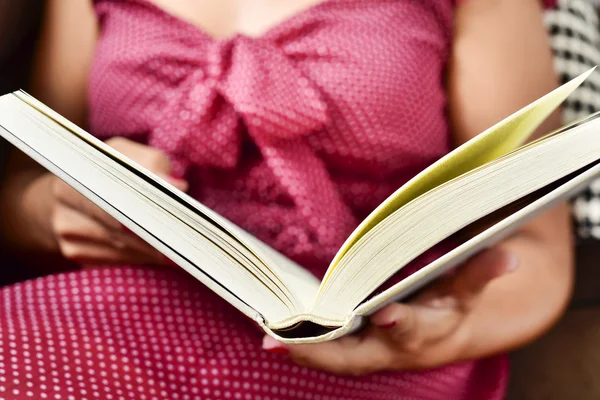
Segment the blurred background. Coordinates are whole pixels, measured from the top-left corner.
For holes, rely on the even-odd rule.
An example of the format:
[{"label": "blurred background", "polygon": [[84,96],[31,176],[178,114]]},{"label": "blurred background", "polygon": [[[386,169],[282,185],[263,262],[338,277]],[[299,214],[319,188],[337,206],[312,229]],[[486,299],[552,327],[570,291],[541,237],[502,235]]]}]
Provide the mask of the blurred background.
[{"label": "blurred background", "polygon": [[[43,9],[43,0],[0,0],[0,94],[26,87],[35,43],[39,33],[39,27]],[[5,160],[8,147],[4,140],[0,138],[0,160]],[[3,163],[0,164],[1,169]]]},{"label": "blurred background", "polygon": [[[0,0],[0,93],[4,94],[8,92],[20,89],[27,89],[28,83],[36,42],[40,32],[40,28],[43,11],[44,0]],[[0,285],[3,285],[36,276],[36,271],[25,269],[16,269],[11,267],[0,269]],[[4,176],[4,168],[10,146],[4,139],[0,137],[0,184]],[[8,259],[2,242],[0,241],[0,264],[14,266],[14,262]]]}]

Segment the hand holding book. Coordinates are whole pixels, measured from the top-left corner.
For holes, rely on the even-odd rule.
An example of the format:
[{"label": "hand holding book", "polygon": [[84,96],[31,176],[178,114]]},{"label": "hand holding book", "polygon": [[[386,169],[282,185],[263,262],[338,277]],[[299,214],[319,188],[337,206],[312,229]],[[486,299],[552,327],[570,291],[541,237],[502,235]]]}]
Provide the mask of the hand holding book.
[{"label": "hand holding book", "polygon": [[470,325],[474,319],[471,314],[488,285],[496,278],[515,271],[520,266],[517,256],[499,248],[493,248],[475,256],[453,274],[431,285],[407,303],[393,303],[371,316],[369,326],[359,334],[340,338],[334,341],[312,344],[285,345],[268,336],[263,337],[263,349],[278,354],[288,354],[291,359],[302,365],[342,375],[362,375],[385,370],[412,370],[433,368],[463,359],[472,345]]},{"label": "hand holding book", "polygon": [[[588,71],[471,139],[421,172],[377,207],[346,240],[321,281],[300,266],[233,223],[174,187],[165,175],[156,175],[156,165],[144,165],[144,159],[131,152],[129,158],[123,153],[140,147],[114,148],[98,140],[25,93],[19,92],[0,97],[0,134],[193,276],[252,319],[277,340],[292,343],[323,342],[353,333],[366,320],[388,305],[409,296],[478,253],[508,236],[530,219],[583,187],[600,172],[600,120],[595,116],[547,135],[539,140],[526,144],[534,131],[589,75]],[[390,287],[383,289],[388,280],[431,248],[451,238],[457,240],[452,250]],[[535,260],[547,260],[540,249],[552,255],[552,244],[537,243]],[[521,257],[531,253],[527,246],[515,243]]]},{"label": "hand holding book", "polygon": [[[50,215],[37,212],[32,213],[46,219],[35,225],[50,226],[49,231],[63,256],[67,259],[87,266],[110,265],[120,264],[161,265],[169,264],[166,258],[158,251],[130,231],[114,218],[57,177],[52,176],[49,185],[37,185],[38,197],[51,200],[52,206]],[[170,176],[170,167],[168,158],[158,150],[123,138],[113,138],[106,142],[111,147],[134,160],[170,183],[179,190],[186,191],[188,182]]]}]

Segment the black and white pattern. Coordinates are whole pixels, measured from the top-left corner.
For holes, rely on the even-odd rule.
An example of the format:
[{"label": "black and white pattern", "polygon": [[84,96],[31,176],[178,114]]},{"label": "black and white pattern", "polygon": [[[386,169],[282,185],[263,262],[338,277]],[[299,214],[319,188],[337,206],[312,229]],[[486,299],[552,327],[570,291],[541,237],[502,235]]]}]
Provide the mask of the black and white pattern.
[{"label": "black and white pattern", "polygon": [[[554,55],[555,68],[559,75],[562,83],[566,82],[595,66],[600,64],[600,21],[599,17],[600,1],[596,0],[559,0],[556,8],[546,12],[545,20],[551,39],[551,44]],[[600,240],[600,178],[585,191],[574,199],[572,208],[578,235],[582,238],[592,237]],[[564,105],[564,123],[570,123],[600,110],[600,70],[596,70],[582,85],[578,90],[567,99]]]}]

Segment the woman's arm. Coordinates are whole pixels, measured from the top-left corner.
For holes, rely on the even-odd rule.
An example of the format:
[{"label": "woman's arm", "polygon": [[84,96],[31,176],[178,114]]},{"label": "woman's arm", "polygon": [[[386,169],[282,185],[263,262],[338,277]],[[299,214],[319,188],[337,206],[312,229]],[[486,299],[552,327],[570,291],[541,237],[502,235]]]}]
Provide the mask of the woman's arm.
[{"label": "woman's arm", "polygon": [[[135,235],[123,229],[121,224],[86,198],[23,154],[15,151],[9,162],[8,178],[0,194],[3,206],[0,212],[0,231],[6,244],[17,253],[55,254],[81,264],[97,265],[124,264],[167,264],[166,259],[156,250]],[[90,0],[49,0],[46,17],[37,59],[37,66],[33,79],[33,93],[42,101],[79,125],[85,125],[87,99],[86,92],[89,68],[92,60],[97,36],[97,22]],[[169,176],[170,172],[170,163],[167,157],[159,151],[123,138],[112,138],[107,143],[168,181],[180,190],[186,190],[187,182]]]},{"label": "woman's arm", "polygon": [[36,59],[36,67],[33,72],[32,83],[32,90],[36,97],[76,124],[85,125],[87,106],[87,87],[89,69],[92,61],[98,34],[98,25],[91,0],[46,0],[46,9]]},{"label": "woman's arm", "polygon": [[[457,144],[467,141],[485,129],[555,88],[558,81],[553,70],[549,40],[542,19],[542,9],[539,0],[471,0],[463,3],[457,10],[454,47],[449,70],[449,108],[453,129],[453,136]],[[571,227],[568,206],[564,203],[534,220],[501,246],[518,256],[521,267],[513,273],[495,280],[485,289],[478,304],[469,315],[467,326],[471,326],[469,353],[466,357],[479,357],[519,346],[543,333],[561,314],[568,301],[573,280],[573,252]],[[539,130],[544,133],[560,126],[560,112],[552,115]]]},{"label": "woman's arm", "polygon": [[[277,353],[288,351],[291,358],[301,364],[343,374],[362,374],[376,371],[430,368],[467,359],[480,358],[512,349],[533,339],[546,330],[560,315],[568,300],[573,278],[573,259],[570,226],[567,205],[560,205],[529,223],[507,240],[470,260],[452,276],[432,285],[407,304],[391,304],[371,317],[371,325],[361,335],[344,337],[335,341],[313,345],[284,346],[267,336],[263,341],[263,348]],[[552,68],[552,61],[545,29],[542,23],[542,10],[537,0],[467,0],[458,7],[456,14],[456,36],[449,68],[449,111],[456,145],[466,141],[500,120],[555,88],[557,84]],[[542,129],[549,130],[558,126],[559,114],[554,114]]]},{"label": "woman's arm", "polygon": [[[87,0],[47,0],[42,30],[34,67],[31,90],[33,95],[76,123],[81,124],[85,121],[87,74],[93,53],[96,39],[97,25],[91,2]],[[18,251],[58,252],[58,245],[52,234],[48,216],[52,213],[52,205],[48,196],[40,196],[41,193],[51,194],[52,176],[38,164],[15,149],[11,155],[7,166],[6,179],[1,188],[0,201],[3,205],[0,209],[0,236],[6,247]]]}]

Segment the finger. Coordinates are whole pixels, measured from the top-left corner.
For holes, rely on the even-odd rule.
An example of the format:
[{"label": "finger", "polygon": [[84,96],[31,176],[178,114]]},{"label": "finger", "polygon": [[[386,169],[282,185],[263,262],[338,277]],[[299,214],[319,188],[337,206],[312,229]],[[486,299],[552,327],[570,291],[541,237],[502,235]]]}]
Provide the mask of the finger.
[{"label": "finger", "polygon": [[66,258],[81,264],[91,265],[110,264],[129,264],[134,265],[151,264],[155,264],[155,260],[142,253],[127,249],[123,250],[112,247],[92,242],[87,242],[81,241],[72,240],[68,241],[64,241],[59,244],[61,252]]},{"label": "finger", "polygon": [[148,260],[153,260],[157,263],[163,263],[163,255],[138,237],[125,232],[113,231],[96,221],[81,213],[76,210],[66,207],[60,207],[55,210],[53,221],[53,226],[56,234],[60,241],[65,241],[88,242],[101,246],[105,246],[112,247],[121,251],[127,250],[144,255]]},{"label": "finger", "polygon": [[481,253],[471,259],[463,266],[458,269],[456,274],[452,281],[452,291],[459,302],[464,307],[469,307],[480,294],[487,285],[496,278],[506,273],[512,272],[518,268],[519,260],[515,254],[499,248],[492,248]]},{"label": "finger", "polygon": [[169,175],[171,171],[171,166],[167,156],[159,150],[143,144],[120,137],[115,137],[106,141],[107,144],[128,157],[147,169],[155,173],[160,174]]},{"label": "finger", "polygon": [[59,240],[87,240],[95,242],[99,244],[110,245],[112,240],[109,228],[100,222],[92,218],[80,210],[62,204],[55,208],[52,220],[54,231]]},{"label": "finger", "polygon": [[394,303],[385,307],[371,316],[369,321],[374,325],[383,329],[389,329],[393,327],[397,327],[401,330],[411,330],[416,322],[413,308],[405,304],[398,303]]},{"label": "finger", "polygon": [[179,190],[183,192],[185,192],[188,190],[189,186],[188,182],[186,180],[178,178],[173,176],[169,176],[161,175],[162,178],[170,184]]},{"label": "finger", "polygon": [[355,336],[348,336],[332,341],[314,344],[284,345],[266,335],[263,340],[263,349],[276,354],[282,354],[287,353],[292,360],[300,365],[318,369],[341,375],[363,375],[390,368],[393,351],[379,338],[372,336],[359,337]]},{"label": "finger", "polygon": [[186,191],[188,187],[188,183],[184,180],[172,175],[172,170],[171,163],[166,154],[159,150],[143,144],[119,137],[115,137],[107,141],[110,146],[119,151],[150,171],[160,176],[181,191]]},{"label": "finger", "polygon": [[166,264],[166,258],[157,250],[142,239],[132,233],[120,232],[113,232],[112,235],[110,244],[116,248],[131,250],[138,253],[147,255],[146,256],[150,259],[159,264]]},{"label": "finger", "polygon": [[417,312],[415,306],[411,306],[404,304],[394,303],[387,306],[373,315],[370,320],[374,329],[373,333],[383,338],[388,341],[395,343],[401,343],[403,347],[414,347],[419,338],[418,328],[419,324]]},{"label": "finger", "polygon": [[372,324],[371,333],[393,343],[393,347],[412,354],[420,352],[423,346],[436,341],[452,332],[458,326],[461,316],[455,306],[456,301],[451,297],[446,297],[443,302],[439,302],[439,307],[430,307],[417,304],[409,305],[397,303],[391,304],[379,311],[371,317]]},{"label": "finger", "polygon": [[120,229],[121,224],[111,216],[63,181],[59,179],[56,179],[53,188],[54,195],[59,203],[73,209],[77,210],[81,213],[89,216],[105,226],[116,230]]},{"label": "finger", "polygon": [[141,146],[139,149],[139,155],[135,156],[135,160],[139,162],[140,164],[156,174],[170,175],[172,170],[170,161],[166,155],[159,150],[148,146]]}]

